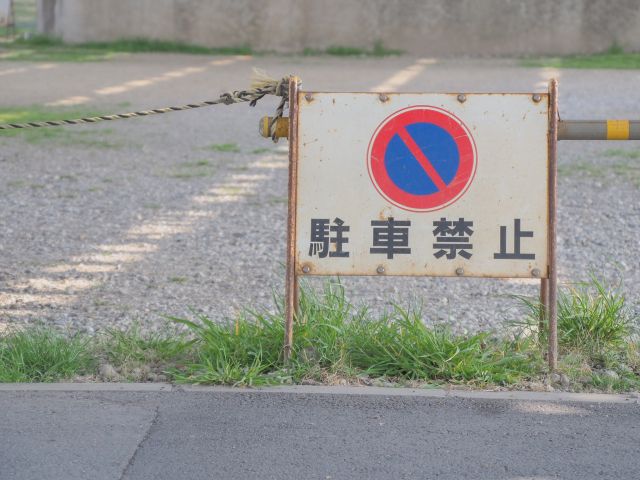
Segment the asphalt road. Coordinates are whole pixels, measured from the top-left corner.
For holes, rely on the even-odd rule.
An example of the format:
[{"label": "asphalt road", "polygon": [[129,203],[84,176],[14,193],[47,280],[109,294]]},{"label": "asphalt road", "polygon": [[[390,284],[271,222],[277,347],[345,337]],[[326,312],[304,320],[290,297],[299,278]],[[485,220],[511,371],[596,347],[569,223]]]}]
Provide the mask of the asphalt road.
[{"label": "asphalt road", "polygon": [[[273,391],[183,390],[161,385],[124,386],[132,391],[114,391],[118,386],[98,385],[96,391],[19,391],[6,386],[0,389],[0,479],[8,480],[44,478],[59,479],[191,479],[405,479],[422,478],[455,479],[637,479],[640,466],[640,408],[637,399],[618,396],[565,396],[569,402],[554,394],[527,394],[529,399],[471,393],[467,398],[436,392],[374,389],[339,389]],[[78,385],[69,388],[92,388]]]}]

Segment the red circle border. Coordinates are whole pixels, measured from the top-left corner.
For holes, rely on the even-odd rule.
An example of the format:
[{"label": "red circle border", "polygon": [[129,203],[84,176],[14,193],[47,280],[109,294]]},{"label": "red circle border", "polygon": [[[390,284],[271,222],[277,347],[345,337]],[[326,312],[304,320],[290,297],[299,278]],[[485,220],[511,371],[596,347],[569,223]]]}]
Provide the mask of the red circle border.
[{"label": "red circle border", "polygon": [[[425,105],[418,105],[405,108],[395,112],[384,119],[376,129],[369,143],[367,154],[367,165],[369,176],[378,193],[392,204],[404,210],[418,212],[436,211],[451,205],[459,199],[468,189],[474,179],[477,168],[477,155],[475,142],[467,126],[458,117],[447,111],[437,107]],[[455,177],[444,190],[429,195],[416,195],[408,193],[396,186],[389,176],[384,165],[384,153],[389,142],[398,129],[407,125],[419,122],[426,122],[434,124],[442,128],[450,134],[456,143],[459,153],[459,166]]]}]

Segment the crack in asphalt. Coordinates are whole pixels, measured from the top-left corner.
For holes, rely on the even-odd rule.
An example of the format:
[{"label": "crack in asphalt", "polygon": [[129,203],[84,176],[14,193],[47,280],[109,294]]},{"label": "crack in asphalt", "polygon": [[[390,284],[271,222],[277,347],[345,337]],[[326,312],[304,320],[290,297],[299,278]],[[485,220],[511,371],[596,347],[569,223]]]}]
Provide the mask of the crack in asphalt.
[{"label": "crack in asphalt", "polygon": [[149,438],[152,430],[157,423],[159,416],[160,405],[157,405],[155,408],[154,416],[150,423],[148,428],[143,437],[136,447],[128,462],[118,480],[124,480],[128,472],[133,465],[135,461],[137,454],[141,447]]}]

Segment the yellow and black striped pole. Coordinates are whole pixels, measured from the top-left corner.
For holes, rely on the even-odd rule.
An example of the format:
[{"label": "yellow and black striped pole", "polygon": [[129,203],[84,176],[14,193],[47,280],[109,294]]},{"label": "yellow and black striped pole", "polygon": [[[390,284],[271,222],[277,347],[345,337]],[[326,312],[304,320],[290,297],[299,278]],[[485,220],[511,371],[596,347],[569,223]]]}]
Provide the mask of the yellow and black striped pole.
[{"label": "yellow and black striped pole", "polygon": [[587,121],[581,120],[560,120],[558,124],[558,140],[640,140],[640,120],[591,120]]}]

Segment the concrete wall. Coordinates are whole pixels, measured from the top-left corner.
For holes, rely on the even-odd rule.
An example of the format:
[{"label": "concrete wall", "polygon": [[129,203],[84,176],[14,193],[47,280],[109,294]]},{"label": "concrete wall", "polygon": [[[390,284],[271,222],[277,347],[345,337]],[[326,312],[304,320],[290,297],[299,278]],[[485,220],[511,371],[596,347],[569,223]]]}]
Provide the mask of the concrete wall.
[{"label": "concrete wall", "polygon": [[508,55],[592,52],[604,50],[616,42],[627,49],[640,50],[640,0],[39,0],[41,16],[39,23],[42,32],[57,35],[70,42],[103,41],[137,37],[170,40],[216,47],[249,46],[256,50],[300,51],[306,48],[322,49],[334,45],[370,48],[379,40],[387,47],[421,55]]}]

